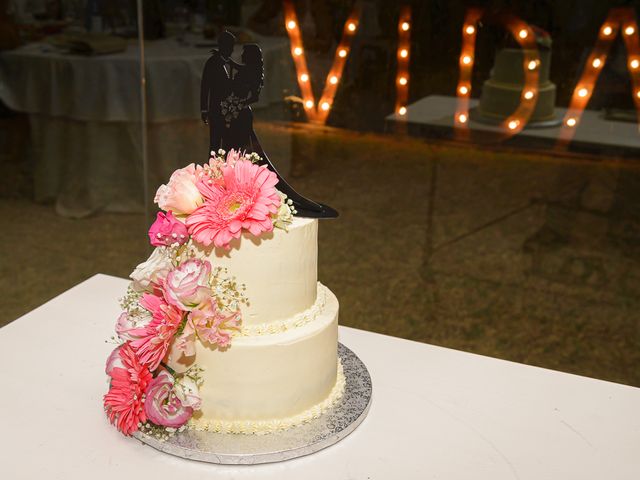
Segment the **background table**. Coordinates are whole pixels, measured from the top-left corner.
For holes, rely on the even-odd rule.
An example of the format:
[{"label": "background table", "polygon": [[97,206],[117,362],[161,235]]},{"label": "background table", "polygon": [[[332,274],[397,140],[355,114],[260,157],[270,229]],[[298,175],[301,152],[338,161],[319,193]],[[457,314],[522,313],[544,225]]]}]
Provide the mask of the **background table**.
[{"label": "background table", "polygon": [[371,372],[374,387],[371,411],[361,426],[345,440],[314,455],[276,464],[249,467],[208,465],[169,456],[122,435],[109,425],[102,411],[101,398],[107,388],[104,363],[113,346],[104,341],[111,336],[119,308],[116,299],[126,291],[126,280],[97,275],[0,330],[0,373],[2,377],[0,456],[0,475],[12,479],[101,479],[126,478],[165,479],[255,478],[294,479],[506,479],[619,480],[640,478],[640,389],[499,360],[342,327],[339,339],[360,356]]},{"label": "background table", "polygon": [[[572,145],[588,151],[598,151],[603,148],[614,149],[619,152],[624,151],[626,155],[640,152],[640,137],[637,123],[612,120],[606,118],[604,112],[585,109],[572,139]],[[391,124],[406,125],[413,133],[434,136],[442,136],[451,135],[454,131],[454,116],[459,103],[457,97],[437,95],[428,95],[407,106],[407,111],[404,117],[394,112],[385,118]],[[517,137],[512,137],[512,141],[518,140],[522,145],[530,147],[538,145],[548,149],[554,146],[558,139],[562,127],[561,123],[568,109],[556,107],[554,113],[559,125],[547,127],[526,128],[519,132]],[[479,99],[469,99],[470,119],[468,126],[471,132],[476,132],[493,139],[504,138],[505,134],[504,127],[478,121],[474,114],[479,104]]]},{"label": "background table", "polygon": [[[12,109],[30,114],[31,141],[35,171],[35,197],[41,201],[54,199],[59,213],[66,216],[82,217],[97,210],[122,211],[140,211],[143,205],[142,184],[139,76],[139,50],[136,44],[130,44],[124,52],[100,56],[68,55],[46,44],[35,43],[0,54],[0,99]],[[184,44],[173,38],[145,42],[147,87],[149,159],[152,189],[165,181],[173,170],[195,161],[203,163],[207,160],[208,130],[201,122],[199,101],[201,73],[212,46],[198,47],[210,41],[188,35]],[[295,74],[287,37],[263,37],[252,34],[263,52],[266,81],[256,108],[279,102],[295,88]],[[233,56],[239,59],[243,45],[238,45]]]}]

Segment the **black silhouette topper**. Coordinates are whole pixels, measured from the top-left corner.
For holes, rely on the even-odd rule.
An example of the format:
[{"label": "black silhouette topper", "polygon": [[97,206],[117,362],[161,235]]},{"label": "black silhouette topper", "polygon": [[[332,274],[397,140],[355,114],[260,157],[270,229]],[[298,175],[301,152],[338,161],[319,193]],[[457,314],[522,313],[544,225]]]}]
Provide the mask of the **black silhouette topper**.
[{"label": "black silhouette topper", "polygon": [[201,114],[203,122],[210,127],[210,151],[217,151],[222,148],[227,151],[233,149],[258,154],[264,164],[278,176],[277,188],[291,199],[297,212],[295,216],[314,218],[336,218],[339,212],[328,206],[308,199],[296,192],[277,171],[262,148],[253,128],[253,116],[251,105],[257,102],[264,82],[264,73],[262,52],[257,44],[244,45],[240,64],[231,58],[235,43],[235,37],[229,31],[222,31],[218,38],[218,49],[211,50],[211,56],[207,61],[204,68],[201,85]]}]

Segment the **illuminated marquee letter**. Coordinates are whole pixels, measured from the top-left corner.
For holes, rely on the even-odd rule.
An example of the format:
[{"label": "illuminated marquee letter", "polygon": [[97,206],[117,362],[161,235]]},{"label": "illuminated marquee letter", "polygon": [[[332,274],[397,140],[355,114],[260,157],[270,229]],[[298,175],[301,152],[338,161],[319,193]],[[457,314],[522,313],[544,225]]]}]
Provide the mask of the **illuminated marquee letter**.
[{"label": "illuminated marquee letter", "polygon": [[[524,52],[523,59],[524,84],[519,105],[513,113],[500,124],[508,135],[514,135],[523,129],[531,116],[537,102],[540,60],[534,33],[528,24],[517,17],[506,15],[502,21],[507,30],[511,33]],[[469,100],[472,89],[471,80],[474,62],[476,37],[479,19],[484,15],[482,9],[472,8],[467,11],[462,29],[462,45],[459,60],[460,73],[457,88],[457,106],[454,118],[454,126],[458,136],[468,136],[469,108]]]},{"label": "illuminated marquee letter", "polygon": [[396,85],[396,97],[395,112],[401,116],[405,116],[407,112],[407,106],[409,87],[409,67],[411,51],[411,6],[403,6],[401,9],[398,24],[398,39],[397,60]]},{"label": "illuminated marquee letter", "polygon": [[326,123],[327,118],[332,107],[335,96],[350,49],[351,42],[358,28],[360,13],[360,7],[357,1],[353,10],[345,23],[341,40],[336,50],[332,66],[329,71],[320,101],[316,103],[313,92],[310,75],[307,66],[299,23],[292,0],[284,0],[284,18],[286,30],[289,36],[291,47],[291,52],[295,65],[298,83],[300,89],[307,118],[313,122],[322,124]]},{"label": "illuminated marquee letter", "polygon": [[574,90],[569,107],[565,115],[559,137],[559,146],[566,147],[575,134],[575,128],[580,122],[582,114],[590,99],[597,80],[606,60],[612,44],[617,35],[621,32],[625,43],[628,57],[627,65],[632,82],[633,90],[633,97],[640,123],[640,41],[638,35],[638,28],[633,8],[615,8],[610,11],[600,29],[597,42],[587,60],[581,76]]}]

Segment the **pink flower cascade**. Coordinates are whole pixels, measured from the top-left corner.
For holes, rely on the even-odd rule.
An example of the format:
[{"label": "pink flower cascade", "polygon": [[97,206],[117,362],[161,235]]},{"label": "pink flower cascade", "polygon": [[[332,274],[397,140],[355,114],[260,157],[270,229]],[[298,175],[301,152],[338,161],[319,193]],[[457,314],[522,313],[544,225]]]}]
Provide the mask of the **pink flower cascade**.
[{"label": "pink flower cascade", "polygon": [[159,246],[169,246],[177,243],[180,245],[184,244],[188,239],[188,231],[184,224],[175,218],[171,210],[166,213],[160,212],[157,213],[157,218],[150,228],[149,235],[151,245],[158,247]]},{"label": "pink flower cascade", "polygon": [[[175,249],[157,248],[149,259],[132,272],[132,288],[141,297],[133,297],[135,305],[119,316],[116,326],[116,333],[123,343],[112,352],[107,361],[106,372],[110,379],[110,390],[104,397],[104,407],[110,422],[126,435],[131,435],[147,420],[159,426],[176,428],[185,424],[201,404],[196,381],[184,375],[173,376],[173,371],[163,364],[172,346],[188,356],[195,356],[195,340],[222,348],[229,347],[234,331],[239,329],[241,320],[240,310],[231,311],[219,305],[210,285],[212,270],[211,264],[205,260],[181,258]],[[161,209],[149,231],[150,243],[158,248],[186,244],[190,239],[201,245],[230,248],[230,242],[246,231],[256,236],[273,229],[273,217],[278,213],[282,200],[275,187],[278,181],[276,174],[265,167],[254,164],[247,155],[231,150],[224,159],[215,156],[205,165],[190,165],[174,172],[168,183],[158,189],[155,200]]]},{"label": "pink flower cascade", "polygon": [[121,314],[116,324],[116,333],[124,343],[116,348],[108,358],[105,370],[110,379],[110,388],[104,399],[104,407],[110,422],[127,436],[138,430],[139,426],[147,421],[163,427],[178,428],[186,423],[201,403],[195,380],[185,375],[174,377],[163,364],[172,345],[189,356],[194,355],[196,337],[206,343],[224,348],[230,346],[232,331],[240,327],[240,311],[231,312],[220,309],[209,284],[212,272],[211,263],[205,260],[189,259],[171,269],[164,280],[157,284],[152,284],[137,300],[138,309],[132,312],[126,311]]},{"label": "pink flower cascade", "polygon": [[186,219],[186,226],[193,239],[203,245],[229,248],[229,242],[235,238],[239,238],[244,229],[257,236],[273,229],[272,215],[277,213],[281,199],[275,187],[278,181],[276,174],[263,166],[259,166],[244,158],[236,159],[236,152],[229,152],[228,157],[234,159],[233,163],[228,162],[220,167],[221,178],[208,178],[202,175],[196,185],[204,200],[203,204],[194,210]]}]

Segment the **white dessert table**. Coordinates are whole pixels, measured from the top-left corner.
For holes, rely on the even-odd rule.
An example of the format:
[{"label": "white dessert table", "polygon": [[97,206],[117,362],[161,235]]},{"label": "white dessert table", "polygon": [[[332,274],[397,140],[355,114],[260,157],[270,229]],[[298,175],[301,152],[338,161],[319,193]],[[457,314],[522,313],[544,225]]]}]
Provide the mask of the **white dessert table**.
[{"label": "white dessert table", "polygon": [[219,478],[328,479],[562,479],[640,479],[640,389],[543,369],[342,327],[339,339],[359,356],[370,369],[374,388],[370,414],[356,431],[339,443],[313,455],[281,463],[256,466],[221,466],[195,462],[163,454],[131,438],[125,438],[109,425],[102,411],[101,398],[107,388],[103,367],[112,346],[104,341],[110,337],[119,308],[115,299],[124,293],[127,281],[98,274],[0,330],[0,373],[2,381],[0,400],[0,477],[7,479],[98,479],[130,478],[186,480]]}]

